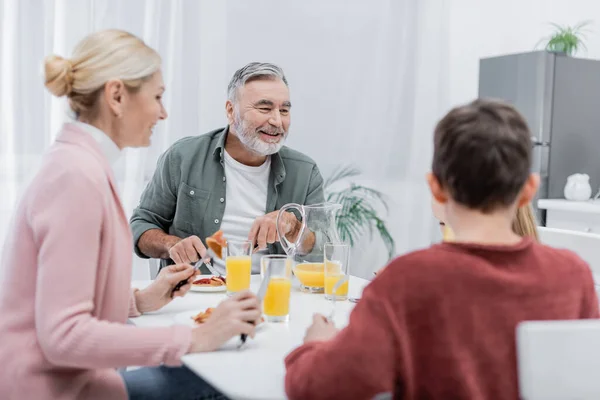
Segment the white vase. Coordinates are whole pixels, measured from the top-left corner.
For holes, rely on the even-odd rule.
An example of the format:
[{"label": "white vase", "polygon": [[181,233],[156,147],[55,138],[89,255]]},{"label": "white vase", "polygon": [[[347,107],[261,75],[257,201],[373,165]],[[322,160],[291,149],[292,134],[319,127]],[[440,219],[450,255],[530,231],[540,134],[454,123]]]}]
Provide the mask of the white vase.
[{"label": "white vase", "polygon": [[585,174],[574,174],[567,177],[567,182],[564,189],[564,195],[566,199],[574,201],[585,201],[590,199],[592,193],[592,189],[589,180],[589,175]]}]

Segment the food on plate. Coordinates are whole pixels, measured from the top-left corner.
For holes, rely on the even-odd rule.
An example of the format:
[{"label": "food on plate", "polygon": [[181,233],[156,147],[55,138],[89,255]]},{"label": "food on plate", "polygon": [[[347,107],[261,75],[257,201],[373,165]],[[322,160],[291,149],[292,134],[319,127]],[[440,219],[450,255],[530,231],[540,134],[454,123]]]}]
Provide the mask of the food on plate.
[{"label": "food on plate", "polygon": [[207,247],[211,249],[219,258],[222,258],[222,252],[223,248],[227,246],[227,240],[224,238],[222,230],[219,230],[212,235],[206,238],[206,243]]},{"label": "food on plate", "polygon": [[192,283],[192,284],[196,286],[207,287],[217,287],[222,286],[226,284],[226,279],[225,277],[217,276],[210,276],[212,277],[198,279]]},{"label": "food on plate", "polygon": [[202,311],[192,317],[195,323],[200,324],[205,322],[211,315],[214,309],[215,308],[208,308],[204,311]]},{"label": "food on plate", "polygon": [[[207,308],[206,310],[202,311],[195,315],[191,317],[194,321],[197,324],[201,324],[205,322],[212,314],[214,310],[214,308],[210,307],[212,308]],[[264,322],[264,317],[261,317],[260,323]]]}]

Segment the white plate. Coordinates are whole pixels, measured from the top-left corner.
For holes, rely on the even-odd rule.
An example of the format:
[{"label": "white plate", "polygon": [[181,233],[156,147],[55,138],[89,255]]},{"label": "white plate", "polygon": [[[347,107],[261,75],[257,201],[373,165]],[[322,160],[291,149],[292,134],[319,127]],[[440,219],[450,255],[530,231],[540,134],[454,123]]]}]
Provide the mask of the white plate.
[{"label": "white plate", "polygon": [[[192,283],[191,291],[200,292],[221,292],[226,291],[226,286],[225,284],[221,286],[201,286],[193,285]],[[198,275],[195,280],[207,278],[210,278],[214,275]]]}]

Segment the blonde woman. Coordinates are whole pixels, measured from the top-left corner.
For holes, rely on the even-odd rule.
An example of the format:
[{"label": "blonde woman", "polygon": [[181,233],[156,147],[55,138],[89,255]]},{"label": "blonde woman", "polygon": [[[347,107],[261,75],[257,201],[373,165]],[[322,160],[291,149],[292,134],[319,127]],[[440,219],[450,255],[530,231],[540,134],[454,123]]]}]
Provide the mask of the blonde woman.
[{"label": "blonde woman", "polygon": [[[199,327],[140,328],[126,324],[127,317],[158,309],[171,301],[174,287],[181,280],[192,280],[195,273],[191,265],[181,264],[164,269],[152,285],[142,290],[130,289],[132,256],[132,236],[119,197],[111,165],[125,147],[149,146],[153,127],[168,116],[161,102],[164,85],[160,68],[160,56],[136,37],[123,31],[110,30],[91,34],[78,44],[71,59],[51,55],[45,62],[46,86],[54,95],[67,97],[77,120],[64,125],[55,142],[44,157],[41,169],[26,191],[17,209],[14,224],[8,236],[2,264],[4,278],[0,284],[0,366],[0,398],[5,399],[193,399],[221,397],[214,389],[181,365],[180,357],[187,353],[214,350],[231,337],[244,333],[254,335],[254,323],[260,316],[259,303],[253,294],[246,292],[221,303],[207,322]],[[115,369],[129,365],[154,366],[120,374]],[[189,288],[189,283],[173,294],[184,295]]]},{"label": "blonde woman", "polygon": [[[539,239],[537,229],[537,223],[530,204],[527,204],[518,208],[517,213],[512,226],[514,232],[521,237],[530,237],[539,242]],[[445,222],[444,211],[441,204],[432,199],[432,211],[435,217],[439,222],[443,237],[444,240],[452,240],[453,234],[451,229]]]},{"label": "blonde woman", "polygon": [[515,219],[513,223],[513,231],[517,234],[523,237],[530,237],[539,242],[539,238],[537,228],[537,222],[530,204],[528,204],[521,207],[517,210],[517,214]]}]

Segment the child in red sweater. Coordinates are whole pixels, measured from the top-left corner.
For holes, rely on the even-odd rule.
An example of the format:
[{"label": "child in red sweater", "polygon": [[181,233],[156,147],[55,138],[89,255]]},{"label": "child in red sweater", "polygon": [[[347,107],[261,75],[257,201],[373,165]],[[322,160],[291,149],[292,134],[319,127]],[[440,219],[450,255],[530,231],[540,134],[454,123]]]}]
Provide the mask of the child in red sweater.
[{"label": "child in red sweater", "polygon": [[518,399],[515,339],[515,328],[522,320],[598,318],[599,313],[592,275],[586,263],[573,253],[544,246],[531,239],[518,236],[511,227],[517,208],[531,201],[539,184],[538,176],[530,173],[531,157],[530,132],[522,116],[510,105],[490,100],[477,100],[472,103],[452,110],[439,122],[435,130],[432,171],[427,178],[433,197],[442,204],[447,221],[454,231],[454,240],[400,257],[391,262],[364,291],[362,299],[353,311],[348,326],[339,331],[321,315],[316,315],[302,345],[286,358],[286,389],[289,399],[371,399],[380,394],[387,393],[401,399]]}]

